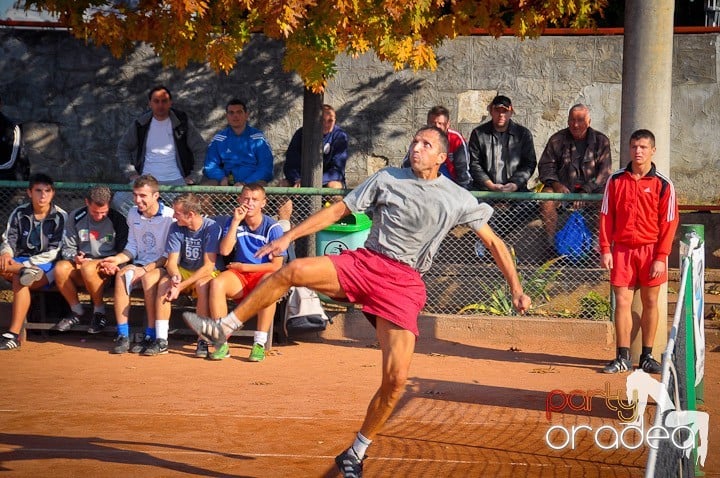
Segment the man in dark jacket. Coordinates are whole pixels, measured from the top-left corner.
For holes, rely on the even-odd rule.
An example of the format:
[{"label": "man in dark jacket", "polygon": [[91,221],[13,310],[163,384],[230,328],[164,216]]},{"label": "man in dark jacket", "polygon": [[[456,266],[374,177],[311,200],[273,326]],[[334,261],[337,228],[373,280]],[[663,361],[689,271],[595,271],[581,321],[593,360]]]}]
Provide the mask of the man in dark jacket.
[{"label": "man in dark jacket", "polygon": [[[608,178],[612,171],[612,160],[609,140],[606,135],[590,127],[591,120],[589,109],[585,104],[576,104],[570,108],[568,116],[568,128],[559,131],[551,136],[542,154],[539,164],[539,179],[544,185],[543,192],[560,193],[602,194]],[[558,221],[557,209],[559,205],[557,201],[544,201],[540,209],[549,242],[553,243]],[[586,207],[587,203],[576,202],[573,207],[578,208]]]},{"label": "man in dark jacket", "polygon": [[507,96],[497,95],[488,108],[492,120],[477,127],[472,131],[468,145],[470,156],[470,173],[473,179],[473,189],[489,191],[504,192],[527,191],[527,183],[535,170],[537,163],[532,134],[528,129],[512,121],[511,118],[514,112],[511,100]]},{"label": "man in dark jacket", "polygon": [[30,178],[27,193],[31,201],[16,208],[10,215],[0,246],[0,275],[12,283],[13,293],[11,323],[8,331],[0,336],[0,350],[17,349],[20,345],[19,335],[31,304],[31,290],[36,290],[53,282],[54,272],[53,268],[61,247],[66,218],[65,211],[53,203],[55,191],[52,179],[45,174],[35,174]]}]

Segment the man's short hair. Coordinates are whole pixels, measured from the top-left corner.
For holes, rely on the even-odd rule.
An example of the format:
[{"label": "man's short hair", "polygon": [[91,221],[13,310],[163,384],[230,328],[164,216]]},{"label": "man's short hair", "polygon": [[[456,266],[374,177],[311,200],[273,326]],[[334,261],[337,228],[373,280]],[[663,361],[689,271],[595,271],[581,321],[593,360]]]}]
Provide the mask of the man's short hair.
[{"label": "man's short hair", "polygon": [[447,134],[439,128],[433,125],[433,126],[428,125],[422,127],[418,130],[416,134],[418,134],[421,132],[430,130],[434,131],[438,134],[440,141],[439,145],[441,150],[440,152],[447,154],[449,147],[449,143]]},{"label": "man's short hair", "polygon": [[36,173],[31,175],[29,179],[28,189],[32,189],[36,184],[42,184],[50,186],[54,191],[54,182],[52,178],[46,174],[42,173]]},{"label": "man's short hair", "polygon": [[168,95],[169,99],[172,100],[172,95],[169,89],[169,88],[164,85],[158,85],[151,89],[148,95],[148,100],[151,100],[154,93],[158,91],[164,90]]},{"label": "man's short hair", "polygon": [[432,116],[434,117],[437,116],[444,116],[449,119],[450,118],[450,114],[449,110],[445,107],[441,105],[437,105],[435,106],[434,106],[428,111],[427,116],[428,118]]},{"label": "man's short hair", "polygon": [[183,193],[176,197],[173,202],[173,205],[181,205],[185,214],[192,212],[198,215],[202,215],[202,204],[199,196],[193,193]]},{"label": "man's short hair", "polygon": [[86,200],[92,204],[99,206],[104,206],[110,204],[113,195],[111,191],[107,186],[96,185],[88,189],[85,196]]},{"label": "man's short hair", "polygon": [[655,147],[655,137],[653,133],[649,130],[645,129],[638,129],[631,134],[630,141],[631,143],[633,140],[644,139],[648,139],[650,142],[652,147]]},{"label": "man's short hair", "polygon": [[242,100],[238,98],[233,98],[227,102],[226,107],[226,113],[229,107],[229,106],[233,106],[237,105],[242,106],[244,112],[248,112],[248,109],[245,102]]},{"label": "man's short hair", "polygon": [[134,181],[133,185],[133,189],[138,189],[143,187],[148,186],[151,190],[154,193],[159,191],[159,184],[156,178],[149,174],[145,174],[140,176]]},{"label": "man's short hair", "polygon": [[331,112],[335,112],[335,110],[331,105],[327,104],[323,104],[322,107],[322,111],[324,112],[329,111]]},{"label": "man's short hair", "polygon": [[243,186],[240,192],[241,196],[245,190],[251,191],[261,191],[265,197],[266,195],[265,189],[263,185],[259,183],[249,183],[244,185]]}]

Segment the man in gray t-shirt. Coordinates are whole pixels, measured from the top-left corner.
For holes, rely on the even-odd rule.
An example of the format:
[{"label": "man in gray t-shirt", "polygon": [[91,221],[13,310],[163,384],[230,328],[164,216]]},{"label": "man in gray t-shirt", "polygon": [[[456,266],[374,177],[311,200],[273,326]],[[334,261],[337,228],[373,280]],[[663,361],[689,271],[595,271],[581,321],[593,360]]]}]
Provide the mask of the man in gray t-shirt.
[{"label": "man in gray t-shirt", "polygon": [[470,193],[439,173],[440,166],[447,158],[448,138],[439,128],[428,126],[420,129],[414,137],[410,152],[410,169],[386,168],[371,176],[341,201],[323,209],[260,250],[259,255],[278,256],[294,239],[319,231],[352,212],[365,211],[373,213],[373,225],[364,248],[338,255],[296,259],[266,279],[228,316],[216,321],[185,312],[184,319],[193,329],[219,346],[259,310],[279,299],[293,285],[305,286],[336,299],[363,304],[364,313],[376,328],[378,340],[383,353],[382,384],[370,403],[364,422],[352,446],[336,458],[336,465],[345,476],[361,476],[365,450],[388,418],[403,393],[417,335],[417,317],[425,302],[425,287],[420,275],[428,270],[444,236],[457,224],[468,224],[491,252],[508,283],[515,309],[522,313],[530,307],[530,298],[524,294],[511,256],[506,246],[487,224],[493,209],[485,204],[479,204]]}]

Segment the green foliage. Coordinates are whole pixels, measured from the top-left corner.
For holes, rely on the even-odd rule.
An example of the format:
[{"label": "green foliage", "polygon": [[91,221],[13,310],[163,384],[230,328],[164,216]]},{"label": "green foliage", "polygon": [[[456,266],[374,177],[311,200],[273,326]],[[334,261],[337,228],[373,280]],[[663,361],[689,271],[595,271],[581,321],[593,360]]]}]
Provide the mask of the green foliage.
[{"label": "green foliage", "polygon": [[580,299],[580,318],[599,321],[604,320],[609,320],[611,315],[611,304],[608,298],[601,295],[594,291],[590,291],[588,294]]},{"label": "green foliage", "polygon": [[594,17],[606,7],[608,0],[550,0],[539,2],[503,0],[285,0],[173,0],[136,2],[116,0],[25,0],[24,7],[42,9],[57,14],[61,23],[66,25],[76,37],[93,44],[106,46],[117,57],[133,50],[135,42],[149,43],[165,64],[184,68],[191,62],[207,63],[215,70],[227,73],[234,68],[236,58],[250,39],[250,32],[257,32],[284,42],[287,48],[283,63],[286,69],[297,72],[309,89],[316,93],[323,92],[327,81],[336,71],[335,58],[340,54],[358,55],[373,50],[380,60],[392,63],[395,68],[435,69],[437,65],[435,50],[444,40],[474,33],[481,29],[496,37],[510,33],[522,38],[537,37],[548,27],[590,28],[594,26]]}]

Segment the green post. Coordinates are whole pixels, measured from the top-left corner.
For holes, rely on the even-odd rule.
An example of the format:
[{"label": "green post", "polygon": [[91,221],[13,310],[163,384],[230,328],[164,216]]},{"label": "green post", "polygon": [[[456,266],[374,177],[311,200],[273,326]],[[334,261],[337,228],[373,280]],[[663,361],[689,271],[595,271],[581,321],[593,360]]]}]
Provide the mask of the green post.
[{"label": "green post", "polygon": [[[697,267],[691,256],[691,267],[689,271],[689,277],[685,303],[691,313],[686,316],[688,320],[686,348],[688,354],[692,353],[687,362],[688,372],[688,402],[693,405],[692,410],[697,409],[697,404],[704,404],[704,379],[695,387],[691,386],[696,381],[695,362],[696,346],[704,352],[705,344],[695,344],[695,331],[697,327],[704,327],[704,309],[704,299],[699,310],[695,310],[694,293],[697,287],[702,287],[699,293],[704,294],[704,270]],[[687,253],[692,238],[697,238],[698,242],[692,253],[701,257],[700,265],[704,266],[704,226],[700,224],[681,224],[680,229],[680,253],[681,257]],[[704,331],[700,330],[699,337],[704,337]],[[695,320],[697,315],[701,320]],[[694,277],[699,274],[699,278]]]}]

